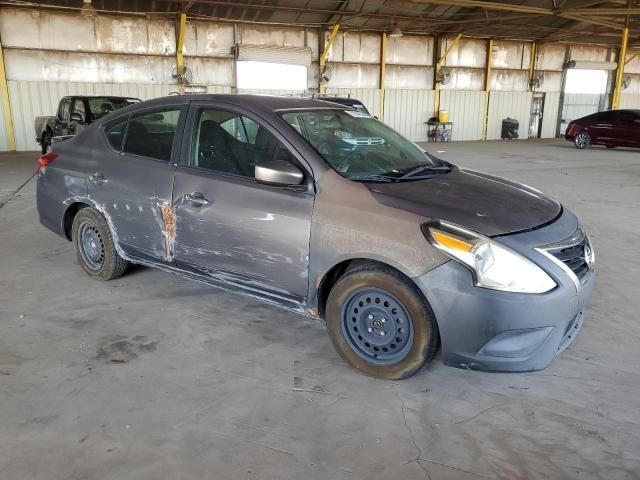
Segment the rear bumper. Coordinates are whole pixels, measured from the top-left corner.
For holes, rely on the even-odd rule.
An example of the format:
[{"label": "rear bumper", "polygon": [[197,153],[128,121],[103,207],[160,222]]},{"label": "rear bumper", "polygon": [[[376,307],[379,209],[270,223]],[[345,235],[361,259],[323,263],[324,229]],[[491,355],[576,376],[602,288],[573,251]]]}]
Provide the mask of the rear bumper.
[{"label": "rear bumper", "polygon": [[451,261],[414,280],[429,301],[436,317],[441,335],[444,364],[465,368],[493,371],[529,371],[543,369],[574,340],[583,323],[585,308],[593,287],[594,274],[591,270],[578,285],[562,268],[534,250],[532,246],[544,244],[544,239],[556,241],[571,235],[577,226],[577,222],[571,213],[565,211],[561,218],[549,226],[530,232],[497,239],[524,254],[545,269],[554,279],[558,285],[554,290],[543,294],[526,294],[497,291],[474,286],[471,272],[457,262]]}]

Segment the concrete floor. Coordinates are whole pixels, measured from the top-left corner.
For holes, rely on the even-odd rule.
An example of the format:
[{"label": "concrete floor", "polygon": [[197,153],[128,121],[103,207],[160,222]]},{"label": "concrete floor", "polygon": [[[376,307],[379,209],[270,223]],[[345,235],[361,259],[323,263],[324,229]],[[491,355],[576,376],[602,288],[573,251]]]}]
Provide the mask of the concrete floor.
[{"label": "concrete floor", "polygon": [[91,281],[78,266],[70,244],[37,224],[33,179],[25,184],[34,171],[37,154],[0,154],[0,479],[80,479],[413,479],[540,478],[621,479],[640,478],[640,321],[640,293],[637,277],[640,266],[640,152],[597,148],[583,152],[562,141],[439,144],[444,159],[535,185],[576,211],[591,236],[597,255],[597,283],[583,330],[575,342],[544,371],[526,374],[493,374],[443,367],[439,359],[412,379],[398,382],[380,381],[362,376],[345,365],[333,351],[322,324],[155,270],[139,268],[120,279],[106,283]]}]

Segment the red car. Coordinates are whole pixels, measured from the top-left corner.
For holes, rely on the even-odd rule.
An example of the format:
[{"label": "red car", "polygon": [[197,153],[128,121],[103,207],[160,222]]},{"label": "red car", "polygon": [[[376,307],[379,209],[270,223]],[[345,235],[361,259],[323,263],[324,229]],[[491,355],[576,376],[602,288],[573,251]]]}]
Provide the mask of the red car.
[{"label": "red car", "polygon": [[610,149],[618,146],[635,147],[640,147],[640,110],[610,110],[596,113],[570,122],[565,132],[565,139],[573,142],[578,149],[584,149],[594,145],[603,145]]}]

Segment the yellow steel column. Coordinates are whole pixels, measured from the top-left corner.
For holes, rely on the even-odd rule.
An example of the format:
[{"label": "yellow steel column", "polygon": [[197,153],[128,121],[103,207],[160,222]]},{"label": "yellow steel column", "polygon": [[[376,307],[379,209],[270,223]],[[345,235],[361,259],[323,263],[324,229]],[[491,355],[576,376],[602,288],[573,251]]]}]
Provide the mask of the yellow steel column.
[{"label": "yellow steel column", "polygon": [[485,141],[487,137],[488,121],[489,99],[490,95],[490,79],[491,75],[492,61],[493,39],[488,40],[488,48],[486,64],[485,81],[485,97],[483,115],[483,129],[482,140]]},{"label": "yellow steel column", "polygon": [[186,26],[186,13],[180,13],[177,20],[176,25],[176,67],[178,79],[179,89],[180,90],[184,88],[184,60],[183,53],[184,41]]},{"label": "yellow steel column", "polygon": [[384,111],[385,89],[385,81],[386,59],[386,55],[387,35],[384,31],[381,35],[380,65],[380,77],[379,81],[380,95],[380,103],[379,118],[382,122],[384,119]]},{"label": "yellow steel column", "polygon": [[535,71],[536,51],[536,44],[534,41],[531,45],[530,63],[529,68],[529,89],[528,87],[529,92],[533,92],[533,84]]},{"label": "yellow steel column", "polygon": [[11,110],[8,86],[4,62],[1,39],[0,40],[0,94],[2,98],[2,103],[3,107],[5,128],[6,129],[8,145],[10,151],[16,151],[16,143]]},{"label": "yellow steel column", "polygon": [[322,75],[326,66],[326,60],[328,56],[330,48],[339,30],[340,26],[339,24],[335,24],[333,28],[328,40],[320,57],[319,62],[319,66],[320,78],[319,87],[320,93],[326,93],[326,83],[323,79]]},{"label": "yellow steel column", "polygon": [[612,109],[619,109],[620,107],[624,70],[628,40],[629,28],[625,27],[623,31],[622,40],[618,57],[618,64],[616,74],[615,85],[612,103]]},{"label": "yellow steel column", "polygon": [[441,68],[452,49],[457,45],[463,34],[459,33],[453,40],[446,50],[444,54],[440,57],[436,64],[434,74],[434,87],[435,91],[434,100],[434,116],[438,118],[440,107],[440,83],[438,80]]}]

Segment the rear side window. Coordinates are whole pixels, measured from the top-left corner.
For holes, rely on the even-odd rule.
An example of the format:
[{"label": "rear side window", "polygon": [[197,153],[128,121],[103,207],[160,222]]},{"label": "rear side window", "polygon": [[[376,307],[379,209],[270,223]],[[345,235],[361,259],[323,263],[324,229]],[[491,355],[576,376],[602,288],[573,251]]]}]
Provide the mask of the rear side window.
[{"label": "rear side window", "polygon": [[624,111],[619,111],[619,115],[618,119],[620,123],[630,123],[634,122],[636,118],[636,114],[630,111],[628,111],[622,110]]},{"label": "rear side window", "polygon": [[124,118],[111,123],[107,125],[104,129],[105,134],[110,144],[115,150],[120,151],[123,143],[128,119]]},{"label": "rear side window", "polygon": [[181,110],[179,107],[166,110],[160,110],[130,117],[128,124],[123,151],[130,154],[138,155],[164,161],[170,162],[173,143]]},{"label": "rear side window", "polygon": [[597,113],[594,117],[594,120],[598,122],[616,122],[617,120],[617,112],[615,111],[605,111]]}]

